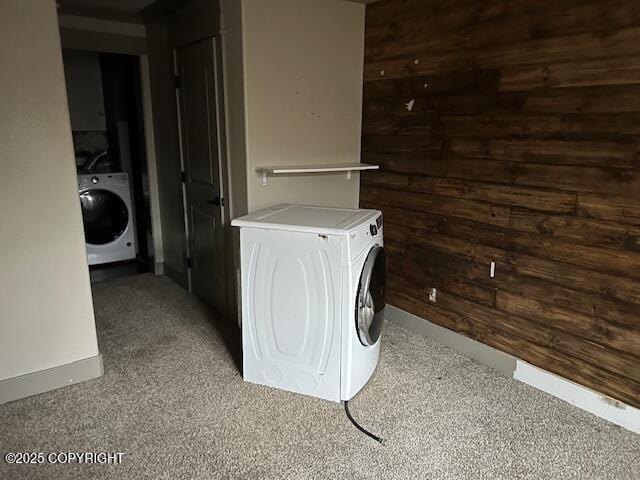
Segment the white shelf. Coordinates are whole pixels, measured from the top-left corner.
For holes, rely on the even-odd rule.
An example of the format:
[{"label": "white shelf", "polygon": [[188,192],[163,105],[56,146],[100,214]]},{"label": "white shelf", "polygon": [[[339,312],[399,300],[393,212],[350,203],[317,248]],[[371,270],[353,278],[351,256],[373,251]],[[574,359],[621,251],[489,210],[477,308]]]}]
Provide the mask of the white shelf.
[{"label": "white shelf", "polygon": [[255,171],[261,174],[262,178],[262,186],[267,186],[267,177],[277,175],[300,174],[325,173],[342,172],[347,172],[347,179],[350,179],[353,171],[374,170],[378,170],[380,166],[371,164],[357,163],[349,163],[345,164],[331,164],[309,165],[264,166],[255,167]]}]

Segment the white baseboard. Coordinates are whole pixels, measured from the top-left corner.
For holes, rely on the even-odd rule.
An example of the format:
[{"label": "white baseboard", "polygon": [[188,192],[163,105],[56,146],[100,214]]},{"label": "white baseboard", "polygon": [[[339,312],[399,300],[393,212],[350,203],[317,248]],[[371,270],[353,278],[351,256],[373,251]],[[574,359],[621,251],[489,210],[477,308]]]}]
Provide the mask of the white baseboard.
[{"label": "white baseboard", "polygon": [[154,275],[157,276],[163,275],[164,271],[164,263],[162,262],[154,262]]},{"label": "white baseboard", "polygon": [[435,341],[478,361],[478,362],[491,367],[508,377],[512,377],[516,367],[516,358],[508,354],[465,336],[393,306],[386,305],[385,318],[389,321],[425,337],[430,338]]},{"label": "white baseboard", "polygon": [[640,410],[624,403],[598,393],[581,385],[520,360],[518,360],[514,378],[567,402],[573,405],[636,433],[640,433]]},{"label": "white baseboard", "polygon": [[81,360],[68,364],[7,379],[0,381],[0,404],[16,400],[99,377],[103,375],[103,364],[101,355]]},{"label": "white baseboard", "polygon": [[391,305],[386,306],[386,320],[433,340],[495,369],[506,376],[511,377],[565,401],[579,408],[636,433],[640,433],[640,410],[624,403],[606,396],[528,363],[522,360],[476,341]]}]

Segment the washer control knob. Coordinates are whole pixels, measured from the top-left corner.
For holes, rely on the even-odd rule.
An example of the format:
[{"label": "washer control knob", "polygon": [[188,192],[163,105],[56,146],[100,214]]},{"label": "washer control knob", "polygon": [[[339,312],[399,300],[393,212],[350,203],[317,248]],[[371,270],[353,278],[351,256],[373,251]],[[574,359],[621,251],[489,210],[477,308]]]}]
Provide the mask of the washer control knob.
[{"label": "washer control knob", "polygon": [[370,230],[371,236],[373,236],[377,235],[378,229],[376,225],[374,224],[370,224]]},{"label": "washer control knob", "polygon": [[93,176],[92,178],[91,176],[91,181],[93,184],[97,184],[99,182],[99,178],[97,176]]}]

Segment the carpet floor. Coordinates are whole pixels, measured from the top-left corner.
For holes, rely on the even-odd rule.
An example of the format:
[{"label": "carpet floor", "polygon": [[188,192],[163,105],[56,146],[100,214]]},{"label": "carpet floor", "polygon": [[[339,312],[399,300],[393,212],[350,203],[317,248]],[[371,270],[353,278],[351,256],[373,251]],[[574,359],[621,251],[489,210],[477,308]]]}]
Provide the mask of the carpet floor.
[{"label": "carpet floor", "polygon": [[353,416],[387,442],[382,446],[354,429],[338,404],[246,383],[241,379],[236,362],[239,337],[221,328],[212,311],[168,279],[147,274],[94,284],[94,299],[100,349],[104,359],[104,377],[0,406],[0,452],[125,452],[120,465],[8,465],[0,458],[0,479],[40,478],[224,479],[415,478],[442,479],[640,479],[640,437],[517,381],[505,377],[453,351],[396,326],[385,324],[381,360],[373,379],[350,403]]}]

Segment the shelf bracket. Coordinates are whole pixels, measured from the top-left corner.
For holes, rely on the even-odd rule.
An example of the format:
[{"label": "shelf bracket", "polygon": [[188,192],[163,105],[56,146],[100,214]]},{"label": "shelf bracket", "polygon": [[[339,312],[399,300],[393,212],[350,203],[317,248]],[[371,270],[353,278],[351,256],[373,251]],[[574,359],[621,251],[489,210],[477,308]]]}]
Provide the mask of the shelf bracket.
[{"label": "shelf bracket", "polygon": [[261,174],[261,184],[263,187],[267,185],[267,173],[266,171],[262,171]]},{"label": "shelf bracket", "polygon": [[349,180],[351,180],[352,174],[352,170],[348,170],[346,175],[346,179]]}]

